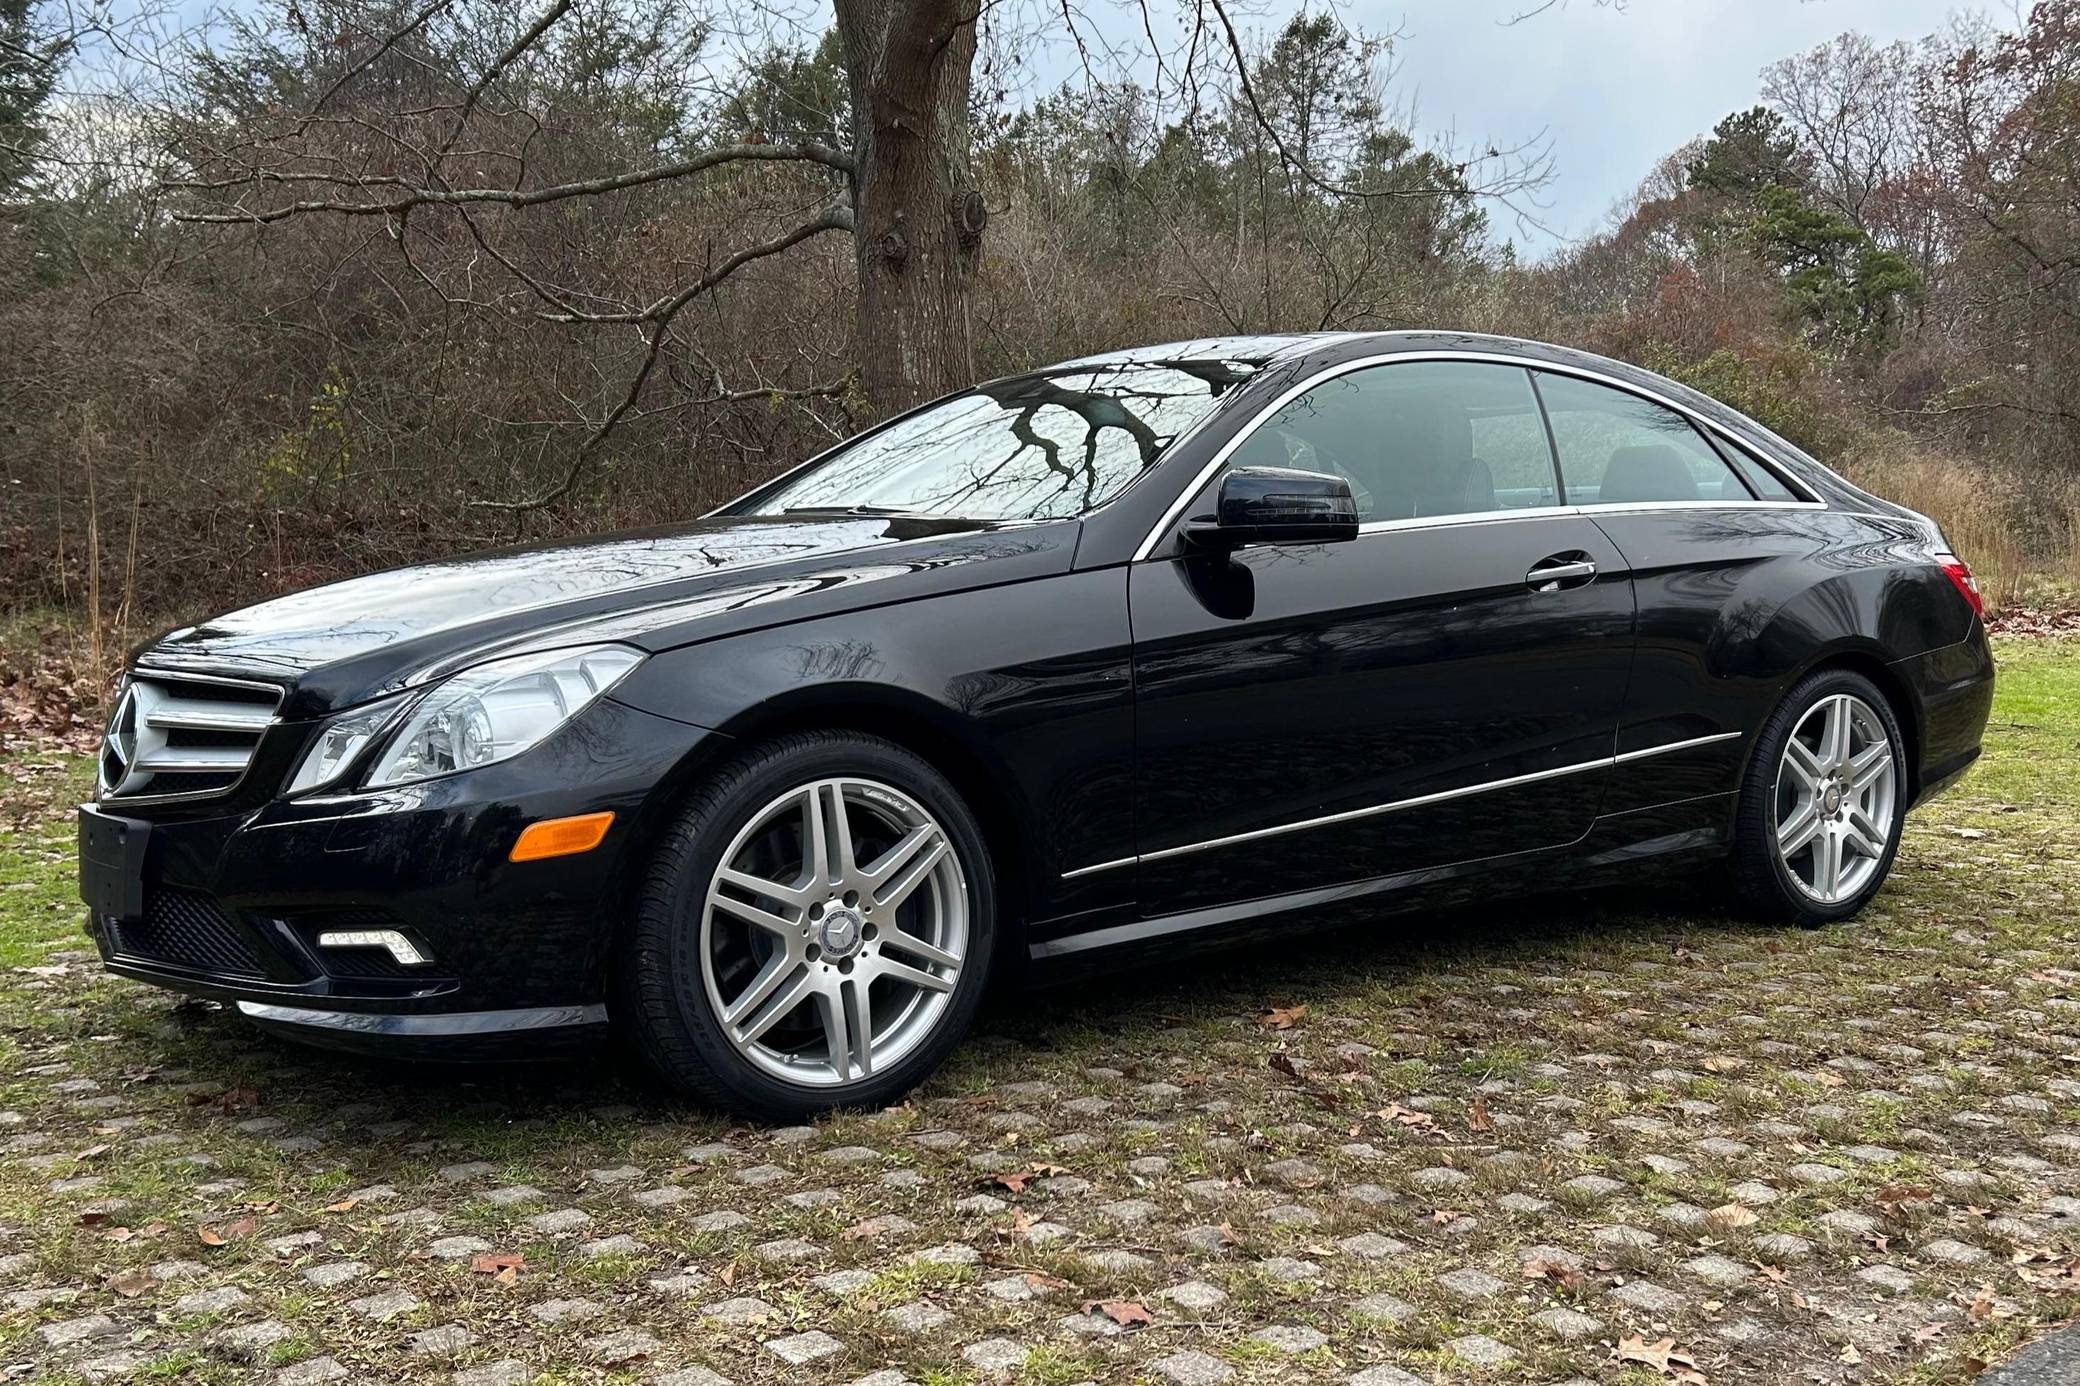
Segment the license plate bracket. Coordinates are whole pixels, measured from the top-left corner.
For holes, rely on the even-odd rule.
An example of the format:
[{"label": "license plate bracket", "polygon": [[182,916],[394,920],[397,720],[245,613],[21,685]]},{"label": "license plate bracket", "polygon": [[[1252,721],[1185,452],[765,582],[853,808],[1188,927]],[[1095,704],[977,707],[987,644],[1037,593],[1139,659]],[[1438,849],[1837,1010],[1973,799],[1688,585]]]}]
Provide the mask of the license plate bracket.
[{"label": "license plate bracket", "polygon": [[81,805],[78,820],[79,889],[82,900],[98,914],[124,921],[140,920],[144,913],[144,871],[151,824],[109,815],[90,805]]}]

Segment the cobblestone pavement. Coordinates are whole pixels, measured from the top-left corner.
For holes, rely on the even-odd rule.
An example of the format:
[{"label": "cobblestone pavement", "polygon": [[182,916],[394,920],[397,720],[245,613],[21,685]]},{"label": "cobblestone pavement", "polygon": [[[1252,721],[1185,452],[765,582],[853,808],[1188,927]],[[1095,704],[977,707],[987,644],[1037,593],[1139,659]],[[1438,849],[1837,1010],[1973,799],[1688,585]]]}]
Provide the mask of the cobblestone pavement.
[{"label": "cobblestone pavement", "polygon": [[2080,871],[2080,647],[2009,646],[1993,764],[1914,820],[1895,886],[1855,925],[1801,934],[1726,919],[1708,890],[1649,891],[1397,920],[1153,973],[1004,998],[948,1071],[901,1108],[775,1131],[685,1110],[599,1065],[490,1071],[379,1065],[276,1045],[221,1012],[100,974],[76,932],[63,801],[79,788],[77,763],[16,756],[0,862],[0,1373],[46,1380],[361,1382],[976,1383],[1848,1382],[1961,1380],[2080,1306],[2080,990],[2069,910]]}]

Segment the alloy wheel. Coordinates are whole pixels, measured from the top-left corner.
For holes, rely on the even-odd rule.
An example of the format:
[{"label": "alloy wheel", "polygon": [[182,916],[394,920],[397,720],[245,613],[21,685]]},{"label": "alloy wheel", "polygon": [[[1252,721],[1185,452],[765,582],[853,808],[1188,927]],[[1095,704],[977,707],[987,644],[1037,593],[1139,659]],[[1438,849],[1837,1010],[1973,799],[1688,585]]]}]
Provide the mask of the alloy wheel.
[{"label": "alloy wheel", "polygon": [[1895,818],[1896,769],[1885,722],[1870,704],[1851,693],[1836,693],[1817,701],[1800,719],[1785,744],[1777,776],[1776,799],[1777,850],[1793,882],[1812,900],[1831,905],[1855,896],[1874,878],[1883,861]]},{"label": "alloy wheel", "polygon": [[952,838],[915,797],[877,780],[846,777],[817,780],[774,797],[736,834],[707,887],[700,926],[700,960],[706,997],[728,1041],[756,1067],[788,1083],[827,1086],[859,1081],[899,1061],[931,1033],[947,1009],[969,945],[969,889]]}]

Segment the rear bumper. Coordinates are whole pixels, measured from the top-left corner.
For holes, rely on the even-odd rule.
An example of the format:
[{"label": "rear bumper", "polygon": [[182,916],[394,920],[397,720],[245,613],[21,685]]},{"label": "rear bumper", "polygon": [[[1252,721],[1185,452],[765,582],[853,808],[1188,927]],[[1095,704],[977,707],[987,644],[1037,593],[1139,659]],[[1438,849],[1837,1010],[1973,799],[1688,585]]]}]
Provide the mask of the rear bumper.
[{"label": "rear bumper", "polygon": [[[458,1056],[561,1048],[602,1028],[607,970],[627,888],[641,878],[652,829],[700,748],[717,734],[602,699],[546,743],[512,761],[398,790],[268,804],[241,812],[190,805],[181,813],[139,811],[125,821],[143,827],[142,912],[127,918],[90,909],[87,929],[110,972],[230,1004],[263,1027],[334,1048]],[[603,811],[616,814],[605,842],[584,854],[517,864],[507,857],[522,828],[536,820]],[[321,948],[319,934],[339,929],[394,929],[429,961],[401,964],[380,948]],[[95,806],[103,813],[126,813],[116,799]]]},{"label": "rear bumper", "polygon": [[1916,804],[1958,781],[1978,758],[1994,695],[1995,667],[1984,625],[1974,620],[1970,635],[1963,641],[1896,662],[1890,666],[1912,693],[1917,715],[1915,735],[1919,753],[1913,775]]}]

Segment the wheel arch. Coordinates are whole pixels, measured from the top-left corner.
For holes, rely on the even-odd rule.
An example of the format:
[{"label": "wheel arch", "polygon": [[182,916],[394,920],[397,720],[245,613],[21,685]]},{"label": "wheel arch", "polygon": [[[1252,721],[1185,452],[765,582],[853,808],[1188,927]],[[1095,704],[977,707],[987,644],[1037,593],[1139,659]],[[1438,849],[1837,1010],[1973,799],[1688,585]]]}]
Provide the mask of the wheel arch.
[{"label": "wheel arch", "polygon": [[1902,753],[1907,783],[1907,801],[1910,806],[1919,797],[1922,731],[1919,705],[1911,690],[1875,647],[1864,643],[1844,643],[1818,653],[1786,682],[1785,693],[1813,674],[1837,669],[1853,672],[1869,680],[1885,698],[1901,730],[1903,742]]},{"label": "wheel arch", "polygon": [[1024,956],[1024,927],[1035,867],[1026,844],[1031,841],[1027,811],[1007,789],[1010,778],[956,713],[917,694],[884,683],[825,683],[771,697],[747,708],[699,746],[661,782],[647,805],[630,848],[631,860],[644,867],[692,784],[705,772],[779,736],[806,731],[842,731],[875,737],[907,750],[946,778],[974,814],[990,856],[998,907],[997,965]]}]

